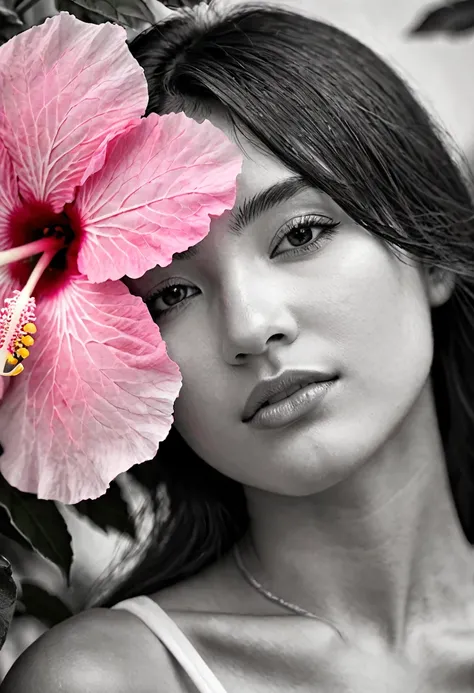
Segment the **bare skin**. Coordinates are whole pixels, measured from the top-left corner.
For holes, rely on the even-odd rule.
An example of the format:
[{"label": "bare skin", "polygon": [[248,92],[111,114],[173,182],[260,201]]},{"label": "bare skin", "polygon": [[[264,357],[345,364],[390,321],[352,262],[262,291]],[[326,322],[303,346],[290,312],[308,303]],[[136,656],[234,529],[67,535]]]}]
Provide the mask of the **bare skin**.
[{"label": "bare skin", "polygon": [[[379,241],[360,228],[332,202],[313,190],[304,190],[250,222],[240,235],[229,233],[229,214],[214,221],[209,235],[200,245],[199,255],[147,273],[131,287],[141,295],[172,280],[191,288],[184,308],[157,319],[171,355],[181,368],[184,386],[176,405],[176,426],[188,443],[209,463],[244,485],[251,515],[250,535],[242,546],[243,561],[259,581],[276,594],[334,623],[347,639],[344,643],[330,625],[294,614],[266,600],[245,582],[229,557],[194,578],[152,596],[187,635],[228,691],[323,693],[467,693],[474,688],[474,552],[462,533],[449,486],[429,375],[433,350],[429,312],[449,299],[453,288],[452,279],[420,271],[415,264],[402,264]],[[162,645],[133,615],[117,610],[92,610],[54,628],[22,657],[0,689],[2,693],[113,691],[191,693],[195,690]],[[242,405],[258,380],[289,368],[335,368],[342,376],[326,401],[323,413],[277,431],[253,430],[241,421]],[[340,223],[336,234],[316,250],[275,260],[268,249],[275,249],[275,236],[292,218],[321,214]],[[247,141],[236,203],[294,174]],[[285,252],[292,250],[285,236]]]},{"label": "bare skin", "polygon": [[[378,693],[382,690],[388,693],[466,693],[472,691],[474,652],[474,616],[470,628],[464,614],[449,623],[430,621],[412,631],[404,649],[396,651],[380,640],[362,633],[350,645],[343,644],[326,625],[292,614],[262,598],[244,582],[231,559],[227,558],[194,578],[161,592],[153,598],[168,612],[194,645],[229,693],[245,690],[254,693],[281,693],[294,689],[302,693]],[[84,613],[53,629],[34,644],[13,668],[1,688],[2,693],[48,691],[66,693],[101,691],[105,693],[195,693],[195,689],[166,649],[140,621],[126,611],[95,609]]]}]

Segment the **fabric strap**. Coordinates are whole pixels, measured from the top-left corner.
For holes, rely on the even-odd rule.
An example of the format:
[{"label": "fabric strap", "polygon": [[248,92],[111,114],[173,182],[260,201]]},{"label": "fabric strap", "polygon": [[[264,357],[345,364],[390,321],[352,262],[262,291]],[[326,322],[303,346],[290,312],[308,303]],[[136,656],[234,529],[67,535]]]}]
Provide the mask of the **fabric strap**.
[{"label": "fabric strap", "polygon": [[111,608],[126,610],[138,617],[157,637],[168,649],[183,668],[195,685],[199,693],[227,693],[222,685],[194,647],[170,616],[155,602],[147,596],[140,596],[120,602]]}]

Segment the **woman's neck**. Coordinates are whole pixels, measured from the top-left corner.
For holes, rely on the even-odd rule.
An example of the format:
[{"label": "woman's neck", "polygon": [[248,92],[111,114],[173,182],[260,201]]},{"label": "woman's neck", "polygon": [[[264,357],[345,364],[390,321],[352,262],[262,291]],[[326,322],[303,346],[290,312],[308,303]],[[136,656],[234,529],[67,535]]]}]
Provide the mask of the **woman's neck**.
[{"label": "woman's neck", "polygon": [[247,488],[251,525],[250,543],[241,547],[245,565],[265,587],[281,597],[329,620],[349,636],[362,628],[383,638],[390,646],[403,647],[407,633],[414,624],[450,618],[467,603],[474,604],[474,551],[465,538],[460,525],[449,486],[443,449],[436,418],[431,388],[429,383],[406,422],[380,451],[344,481],[314,496],[302,498],[280,496]]}]

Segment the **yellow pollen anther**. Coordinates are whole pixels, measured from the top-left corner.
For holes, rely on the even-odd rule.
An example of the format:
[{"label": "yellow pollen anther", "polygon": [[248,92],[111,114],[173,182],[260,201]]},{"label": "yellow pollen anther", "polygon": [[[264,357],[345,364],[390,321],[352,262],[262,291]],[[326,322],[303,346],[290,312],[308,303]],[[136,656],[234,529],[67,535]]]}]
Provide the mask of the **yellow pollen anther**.
[{"label": "yellow pollen anther", "polygon": [[34,340],[30,335],[26,335],[21,337],[21,341],[25,347],[30,347],[34,344]]},{"label": "yellow pollen anther", "polygon": [[15,376],[19,374],[24,371],[24,367],[21,363],[19,364],[18,364],[14,370],[9,373],[10,376]]},{"label": "yellow pollen anther", "polygon": [[13,356],[12,354],[8,354],[6,360],[6,362],[10,365],[15,365],[18,363],[18,359]]},{"label": "yellow pollen anther", "polygon": [[29,350],[23,347],[20,347],[16,352],[18,356],[22,358],[22,359],[26,359],[30,354]]},{"label": "yellow pollen anther", "polygon": [[37,330],[36,326],[32,323],[28,323],[23,326],[23,331],[29,334],[34,334],[38,331]]}]

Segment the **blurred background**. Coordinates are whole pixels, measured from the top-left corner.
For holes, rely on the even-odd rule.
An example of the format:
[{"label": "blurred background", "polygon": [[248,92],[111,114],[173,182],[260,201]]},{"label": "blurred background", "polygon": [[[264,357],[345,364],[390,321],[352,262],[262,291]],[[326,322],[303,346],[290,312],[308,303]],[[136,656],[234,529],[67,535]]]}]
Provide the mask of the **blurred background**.
[{"label": "blurred background", "polygon": [[[474,171],[474,80],[472,75],[474,62],[474,30],[455,34],[437,33],[411,33],[411,31],[435,5],[424,0],[305,0],[273,0],[272,4],[277,4],[294,9],[304,14],[334,23],[363,41],[387,59],[412,86],[422,101],[451,136],[453,149],[459,148]],[[70,587],[66,585],[59,568],[47,560],[24,549],[0,535],[0,553],[12,557],[15,580],[26,579],[62,599],[62,603],[51,602],[51,613],[57,609],[57,619],[61,618],[61,603],[73,612],[81,608],[96,579],[131,546],[131,540],[114,530],[102,531],[97,525],[63,506],[61,510],[73,539],[74,561]],[[0,653],[0,681],[4,676],[17,656],[45,630],[52,625],[50,620],[20,614],[13,621],[5,644]],[[54,0],[42,0],[24,14],[25,22],[31,26],[56,13]],[[125,475],[121,482],[133,506],[138,509],[146,506],[146,499],[139,486]],[[148,534],[151,517],[144,512],[140,532],[142,538]],[[243,4],[246,0],[219,0],[221,5]],[[13,7],[13,0],[3,0],[3,7]],[[193,0],[182,0],[189,5]]]}]

